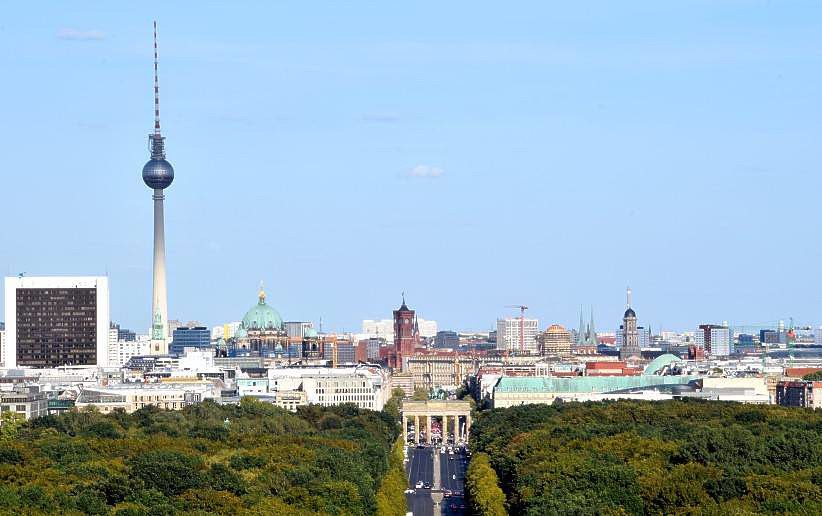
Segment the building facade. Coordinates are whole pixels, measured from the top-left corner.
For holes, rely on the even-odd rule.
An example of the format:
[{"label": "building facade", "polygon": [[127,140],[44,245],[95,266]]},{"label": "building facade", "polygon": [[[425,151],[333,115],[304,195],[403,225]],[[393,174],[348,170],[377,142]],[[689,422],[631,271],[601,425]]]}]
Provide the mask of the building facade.
[{"label": "building facade", "polygon": [[779,381],[776,386],[776,404],[781,406],[811,408],[822,408],[822,382],[804,381]]},{"label": "building facade", "polygon": [[108,363],[109,367],[121,367],[128,363],[131,358],[137,356],[141,356],[150,354],[151,346],[147,335],[142,335],[134,340],[110,340],[108,346]]},{"label": "building facade", "polygon": [[436,348],[449,348],[454,349],[459,347],[460,341],[459,334],[454,331],[438,331],[435,337],[434,346]]},{"label": "building facade", "polygon": [[627,290],[627,307],[623,317],[623,324],[620,328],[622,337],[622,344],[619,355],[620,360],[626,360],[631,357],[641,357],[641,349],[639,339],[639,334],[637,326],[637,319],[636,314],[631,305],[631,297],[632,293],[629,287]]},{"label": "building facade", "polygon": [[48,401],[45,394],[39,391],[39,388],[35,387],[29,388],[19,387],[12,391],[0,393],[0,410],[2,413],[11,412],[15,413],[27,420],[37,418],[48,414]]},{"label": "building facade", "polygon": [[109,297],[107,277],[5,277],[5,313],[6,335],[5,364],[6,368],[25,367],[47,368],[68,365],[107,365],[109,330]]},{"label": "building facade", "polygon": [[201,326],[193,327],[180,327],[174,330],[172,342],[169,348],[170,354],[181,356],[185,348],[194,348],[202,350],[206,350],[212,348],[209,328]]},{"label": "building facade", "polygon": [[401,371],[405,371],[405,360],[414,354],[418,343],[418,339],[417,328],[415,322],[415,311],[408,308],[403,294],[402,304],[398,309],[393,311],[394,323],[393,327],[394,333],[393,345],[388,354],[388,366]]},{"label": "building facade", "polygon": [[258,303],[246,313],[231,340],[231,355],[243,355],[266,357],[285,356],[289,351],[288,345],[289,341],[283,321],[279,313],[266,303],[266,295],[261,285],[258,297]]},{"label": "building facade", "polygon": [[517,352],[522,351],[529,354],[537,354],[538,349],[537,336],[539,332],[537,319],[521,318],[515,318],[497,319],[496,345],[496,349],[512,352]]},{"label": "building facade", "polygon": [[555,356],[566,357],[571,356],[572,350],[572,339],[571,332],[567,331],[564,327],[558,324],[553,324],[544,332],[538,336],[540,355],[545,356]]},{"label": "building facade", "polygon": [[731,337],[729,328],[725,326],[710,324],[705,324],[699,326],[695,334],[695,341],[696,345],[703,348],[708,355],[713,357],[728,356],[734,353],[735,349]]}]

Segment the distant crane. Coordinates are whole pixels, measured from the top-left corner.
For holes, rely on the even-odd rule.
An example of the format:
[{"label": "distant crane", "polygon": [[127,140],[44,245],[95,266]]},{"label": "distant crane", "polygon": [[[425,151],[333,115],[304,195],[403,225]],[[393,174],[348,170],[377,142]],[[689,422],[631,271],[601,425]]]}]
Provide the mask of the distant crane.
[{"label": "distant crane", "polygon": [[523,353],[524,351],[524,328],[525,312],[529,307],[525,305],[506,305],[507,308],[518,308],[520,311],[520,326],[519,330],[520,342],[520,352]]}]

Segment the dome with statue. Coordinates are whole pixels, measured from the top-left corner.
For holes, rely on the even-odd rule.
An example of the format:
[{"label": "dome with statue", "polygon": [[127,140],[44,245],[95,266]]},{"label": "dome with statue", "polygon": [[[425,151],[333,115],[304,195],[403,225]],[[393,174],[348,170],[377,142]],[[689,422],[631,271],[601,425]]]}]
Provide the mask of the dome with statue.
[{"label": "dome with statue", "polygon": [[280,330],[284,327],[282,318],[276,310],[265,303],[266,295],[261,286],[258,298],[258,303],[250,309],[248,311],[243,318],[240,328],[246,330]]}]

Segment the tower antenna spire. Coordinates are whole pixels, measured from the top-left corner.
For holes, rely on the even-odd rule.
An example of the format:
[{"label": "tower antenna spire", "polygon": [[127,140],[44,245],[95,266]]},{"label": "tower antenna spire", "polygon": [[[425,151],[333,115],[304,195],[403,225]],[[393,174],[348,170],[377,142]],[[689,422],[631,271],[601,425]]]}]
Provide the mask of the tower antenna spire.
[{"label": "tower antenna spire", "polygon": [[158,56],[157,33],[157,23],[156,20],[153,22],[154,34],[154,90],[154,112],[155,116],[154,125],[154,133],[156,136],[160,136],[159,98],[158,66]]},{"label": "tower antenna spire", "polygon": [[151,158],[155,160],[165,160],[164,139],[161,135],[159,111],[159,92],[158,69],[158,55],[157,32],[157,24],[155,20],[153,24],[154,30],[154,131],[148,136],[151,143]]}]

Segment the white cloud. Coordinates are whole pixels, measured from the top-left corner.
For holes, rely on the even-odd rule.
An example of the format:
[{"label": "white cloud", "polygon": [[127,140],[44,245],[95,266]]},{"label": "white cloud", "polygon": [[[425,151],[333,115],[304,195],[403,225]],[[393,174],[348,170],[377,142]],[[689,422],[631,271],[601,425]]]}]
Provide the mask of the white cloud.
[{"label": "white cloud", "polygon": [[417,165],[411,169],[407,174],[412,177],[427,178],[434,178],[442,176],[444,173],[444,169],[427,165]]},{"label": "white cloud", "polygon": [[58,39],[74,41],[92,41],[103,40],[105,36],[102,31],[96,30],[86,30],[86,31],[70,28],[63,28],[58,31],[57,35]]}]

